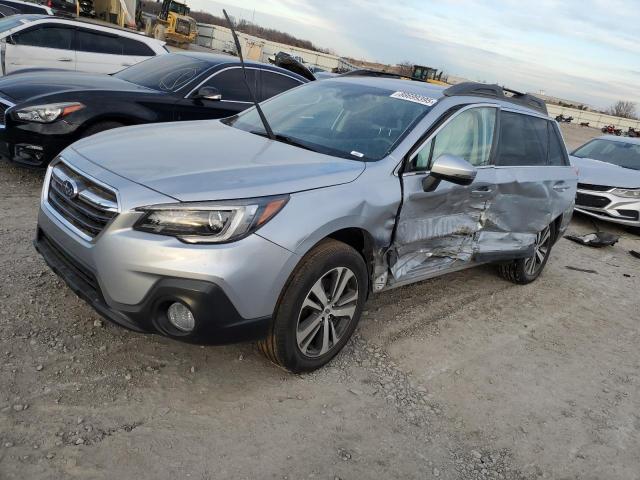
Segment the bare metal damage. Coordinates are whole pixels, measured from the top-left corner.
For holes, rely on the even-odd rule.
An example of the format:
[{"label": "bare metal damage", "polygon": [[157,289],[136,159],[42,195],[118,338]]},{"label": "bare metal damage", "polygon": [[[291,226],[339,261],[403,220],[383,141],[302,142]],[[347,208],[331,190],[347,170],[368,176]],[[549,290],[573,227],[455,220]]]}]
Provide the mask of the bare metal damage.
[{"label": "bare metal damage", "polygon": [[[435,192],[427,193],[417,190],[419,177],[405,177],[405,200],[398,218],[394,241],[386,256],[379,258],[387,261],[390,275],[385,286],[389,287],[492,261],[509,260],[531,256],[537,233],[562,215],[570,217],[571,210],[566,209],[572,204],[571,189],[559,191],[557,171],[552,173],[553,180],[539,177],[542,169],[504,168],[489,168],[479,171],[478,181],[467,187],[442,183]],[[559,228],[564,229],[566,222],[564,216]],[[382,289],[381,282],[377,281],[374,288]],[[486,194],[482,187],[490,185]],[[376,272],[384,268],[377,265]]]}]

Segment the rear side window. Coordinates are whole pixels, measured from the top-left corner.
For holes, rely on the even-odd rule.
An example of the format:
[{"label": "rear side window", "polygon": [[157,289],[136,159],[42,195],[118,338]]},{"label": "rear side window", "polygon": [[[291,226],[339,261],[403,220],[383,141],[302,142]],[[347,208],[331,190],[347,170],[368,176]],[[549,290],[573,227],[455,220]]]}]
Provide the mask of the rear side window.
[{"label": "rear side window", "polygon": [[123,46],[118,36],[111,36],[95,32],[91,32],[80,30],[78,33],[78,51],[103,54],[107,54],[122,55],[123,51]]},{"label": "rear side window", "polygon": [[155,53],[149,46],[142,42],[130,38],[120,37],[120,42],[123,48],[123,55],[134,56],[155,56]]},{"label": "rear side window", "polygon": [[552,122],[548,122],[549,142],[549,165],[554,166],[566,166],[569,164],[564,143],[558,131],[557,127]]},{"label": "rear side window", "polygon": [[262,78],[262,101],[297,86],[302,83],[288,76],[274,73],[264,70],[261,72]]},{"label": "rear side window", "polygon": [[71,50],[74,34],[74,30],[70,28],[60,27],[42,27],[40,28],[35,28],[20,32],[12,36],[13,42],[17,45],[30,46],[56,49]]},{"label": "rear side window", "polygon": [[[247,89],[244,80],[243,73],[241,68],[230,68],[219,73],[209,80],[205,85],[216,88],[222,96],[222,101],[232,101],[251,102],[252,100],[250,93]],[[256,69],[247,69],[246,72],[248,81],[252,88],[255,89],[256,83]]]},{"label": "rear side window", "polygon": [[542,166],[547,165],[548,135],[547,120],[523,114],[502,111],[500,127],[500,143],[496,160],[496,166]]}]

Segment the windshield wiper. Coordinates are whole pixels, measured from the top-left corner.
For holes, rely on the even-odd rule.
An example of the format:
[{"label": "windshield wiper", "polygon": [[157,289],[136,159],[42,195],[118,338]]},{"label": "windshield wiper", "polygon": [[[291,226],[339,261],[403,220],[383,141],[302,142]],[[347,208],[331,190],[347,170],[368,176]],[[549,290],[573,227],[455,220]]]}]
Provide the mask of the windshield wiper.
[{"label": "windshield wiper", "polygon": [[[307,150],[317,152],[317,150],[303,143],[298,140],[288,136],[280,134],[274,132],[274,139],[281,142]],[[268,138],[270,138],[266,132],[257,130],[251,130],[250,133]]]}]

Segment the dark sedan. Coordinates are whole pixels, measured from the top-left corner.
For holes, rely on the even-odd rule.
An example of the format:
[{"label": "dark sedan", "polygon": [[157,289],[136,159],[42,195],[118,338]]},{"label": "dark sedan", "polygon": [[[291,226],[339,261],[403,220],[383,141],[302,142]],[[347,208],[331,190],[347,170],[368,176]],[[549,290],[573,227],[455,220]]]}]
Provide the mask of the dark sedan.
[{"label": "dark sedan", "polygon": [[[244,83],[242,70],[238,59],[230,56],[196,53],[181,53],[157,56],[110,76],[61,71],[35,71],[10,75],[0,79],[0,115],[4,110],[4,123],[0,125],[0,155],[27,166],[45,166],[61,151],[76,140],[107,130],[127,125],[160,122],[224,118],[235,114],[251,106],[251,96]],[[259,63],[246,62],[248,80],[259,102],[308,81],[302,77],[282,68]]]}]

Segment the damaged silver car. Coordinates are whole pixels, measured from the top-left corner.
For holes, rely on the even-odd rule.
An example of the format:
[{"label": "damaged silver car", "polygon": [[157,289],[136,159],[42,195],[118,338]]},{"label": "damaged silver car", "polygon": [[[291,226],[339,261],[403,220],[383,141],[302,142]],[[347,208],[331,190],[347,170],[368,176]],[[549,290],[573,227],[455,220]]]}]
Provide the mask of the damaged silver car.
[{"label": "damaged silver car", "polygon": [[535,97],[483,84],[462,84],[446,89],[420,82],[352,75],[304,85],[261,103],[263,113],[255,107],[227,120],[136,126],[114,130],[75,143],[50,165],[44,185],[35,244],[50,266],[103,316],[134,331],[159,333],[183,341],[217,344],[256,339],[269,360],[293,372],[311,371],[329,362],[350,339],[370,294],[465,268],[494,262],[503,276],[521,285],[536,280],[545,266],[554,243],[566,229],[573,211],[577,180],[556,123],[548,117],[544,103]]}]

